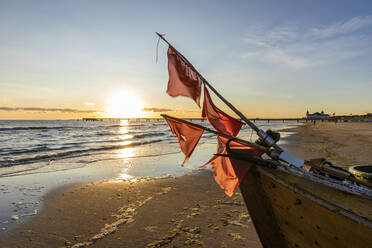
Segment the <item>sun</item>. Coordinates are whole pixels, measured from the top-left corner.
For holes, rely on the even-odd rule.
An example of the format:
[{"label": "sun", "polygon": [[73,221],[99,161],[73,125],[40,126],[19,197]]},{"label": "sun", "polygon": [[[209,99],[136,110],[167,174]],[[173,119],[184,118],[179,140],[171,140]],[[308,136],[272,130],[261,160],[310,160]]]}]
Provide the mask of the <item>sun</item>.
[{"label": "sun", "polygon": [[109,97],[107,101],[107,105],[106,109],[107,117],[114,118],[133,118],[138,117],[142,114],[143,104],[140,98],[134,93],[130,91],[121,91],[115,93]]}]

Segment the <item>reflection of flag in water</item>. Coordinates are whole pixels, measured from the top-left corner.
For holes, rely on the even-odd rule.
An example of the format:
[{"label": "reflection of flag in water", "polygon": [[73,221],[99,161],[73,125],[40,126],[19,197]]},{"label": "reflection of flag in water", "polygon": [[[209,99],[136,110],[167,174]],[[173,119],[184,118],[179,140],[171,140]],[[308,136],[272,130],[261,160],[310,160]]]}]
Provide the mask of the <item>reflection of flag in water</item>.
[{"label": "reflection of flag in water", "polygon": [[228,115],[216,107],[213,103],[209,93],[206,87],[204,85],[204,100],[202,112],[202,117],[207,117],[208,120],[213,127],[218,131],[225,134],[232,136],[236,136],[239,132],[243,124],[242,122]]},{"label": "reflection of flag in water", "polygon": [[184,96],[192,98],[197,104],[200,108],[201,85],[201,81],[195,70],[193,70],[191,66],[182,59],[172,47],[168,47],[168,64],[169,78],[167,92],[170,96],[174,97],[179,96]]},{"label": "reflection of flag in water", "polygon": [[174,119],[165,117],[166,120],[171,129],[173,134],[177,136],[180,146],[180,147],[182,151],[185,155],[186,156],[184,161],[182,164],[182,166],[187,162],[198,142],[203,133],[204,129],[175,120]]},{"label": "reflection of flag in water", "polygon": [[[216,181],[225,192],[229,196],[233,196],[232,195],[237,188],[247,172],[253,164],[246,161],[238,160],[230,157],[218,156],[214,155],[205,165],[201,166],[204,167],[210,163],[214,172],[214,176]],[[236,150],[243,151],[255,156],[261,156],[264,151],[256,147],[244,145],[236,141],[232,141],[229,143],[229,147]],[[218,136],[218,140],[217,153],[222,154],[227,154],[226,147],[226,143],[228,140],[228,138]]]}]

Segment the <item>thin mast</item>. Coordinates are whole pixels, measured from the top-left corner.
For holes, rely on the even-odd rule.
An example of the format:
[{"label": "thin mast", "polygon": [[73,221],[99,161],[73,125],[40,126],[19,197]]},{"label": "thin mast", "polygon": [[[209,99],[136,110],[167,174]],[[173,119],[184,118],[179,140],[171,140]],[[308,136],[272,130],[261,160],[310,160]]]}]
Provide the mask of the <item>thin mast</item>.
[{"label": "thin mast", "polygon": [[268,136],[264,130],[261,130],[229,102],[220,94],[217,91],[196,69],[190,62],[165,39],[160,33],[156,32],[157,35],[171,47],[176,51],[179,56],[181,56],[198,75],[201,79],[204,84],[206,85],[231,109],[246,123],[254,130],[255,130],[257,134],[268,147],[273,147],[277,153],[268,153],[269,156],[278,159],[282,160],[297,167],[302,167],[305,161],[285,151],[275,143],[275,141],[269,136]]},{"label": "thin mast", "polygon": [[[261,131],[260,130],[257,126],[246,117],[237,109],[220,94],[197,70],[184,56],[163,37],[160,33],[156,32],[157,35],[171,47],[177,52],[177,54],[181,56],[191,67],[198,75],[207,86],[231,109],[245,122],[254,130],[257,132]],[[281,151],[283,150],[280,147],[275,144],[273,144],[273,146],[276,150]]]}]

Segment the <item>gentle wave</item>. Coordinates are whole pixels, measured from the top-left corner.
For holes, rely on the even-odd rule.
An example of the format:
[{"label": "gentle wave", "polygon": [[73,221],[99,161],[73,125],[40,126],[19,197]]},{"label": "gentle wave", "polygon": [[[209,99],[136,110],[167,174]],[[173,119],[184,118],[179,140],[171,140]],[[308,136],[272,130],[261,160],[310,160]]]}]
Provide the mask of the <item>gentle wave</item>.
[{"label": "gentle wave", "polygon": [[133,124],[129,123],[124,125],[122,124],[108,125],[104,125],[98,126],[96,127],[103,128],[101,127],[105,128],[109,128],[122,127],[138,127],[147,126],[144,124]]},{"label": "gentle wave", "polygon": [[44,126],[29,126],[27,127],[2,127],[0,128],[0,132],[17,131],[23,131],[42,130],[57,130],[74,129],[79,129],[92,128],[90,127],[78,126],[74,127],[66,126],[48,127]]},{"label": "gentle wave", "polygon": [[[49,165],[47,164],[43,164],[45,165],[40,165],[36,167],[28,168],[21,169],[17,171],[8,172],[4,173],[0,173],[0,178],[3,177],[13,177],[17,176],[28,175],[44,173],[48,173],[51,171],[41,172],[36,170],[38,170],[47,166]],[[72,169],[77,169],[82,168],[90,164],[103,161],[107,161],[120,160],[123,158],[104,158],[100,159],[97,159],[88,161],[84,161],[80,160],[79,163],[81,165],[70,168],[71,167],[56,169],[51,170],[54,171],[52,172],[71,170]],[[171,155],[180,153],[180,151],[176,151],[178,152],[173,152],[154,154],[153,154],[131,156],[127,157],[133,159],[140,158],[155,157]],[[82,156],[89,156],[91,154],[85,154],[85,155]]]},{"label": "gentle wave", "polygon": [[159,139],[158,140],[154,140],[141,142],[134,142],[129,144],[123,145],[101,146],[103,147],[85,149],[81,150],[75,150],[64,152],[47,154],[39,155],[12,160],[11,159],[0,161],[0,168],[5,167],[10,167],[16,165],[24,164],[28,163],[44,161],[57,159],[61,158],[65,158],[71,156],[85,154],[89,154],[98,152],[103,151],[119,149],[124,149],[124,148],[137,146],[144,145],[160,142],[164,140]]},{"label": "gentle wave", "polygon": [[51,152],[55,151],[72,149],[84,145],[92,144],[105,143],[115,143],[124,142],[130,140],[135,140],[144,138],[155,137],[166,136],[170,136],[169,134],[161,132],[157,133],[150,133],[140,134],[134,135],[125,139],[109,140],[94,140],[90,141],[74,142],[69,142],[62,144],[65,146],[61,147],[55,148],[44,145],[33,148],[27,149],[10,149],[5,152],[0,151],[0,155],[2,156],[6,156],[19,155],[33,153]]},{"label": "gentle wave", "polygon": [[[10,131],[15,130],[13,131],[22,130],[37,130],[44,129],[48,129],[51,127],[40,127],[34,126],[36,127],[30,126],[32,127],[6,127],[0,128],[0,131]],[[63,128],[65,127],[61,127],[59,128]]]},{"label": "gentle wave", "polygon": [[[86,145],[97,144],[113,143],[117,143],[124,142],[129,140],[134,141],[147,138],[151,138],[165,136],[170,136],[169,133],[161,132],[154,133],[155,132],[143,133],[133,135],[129,135],[126,139],[104,140],[93,140],[77,142],[67,142],[57,147],[54,145],[49,144],[39,145],[37,147],[25,148],[21,148],[12,149],[10,148],[5,151],[0,151],[1,156],[9,157],[16,156],[33,153],[38,154],[48,152],[57,152],[63,150],[67,150],[72,149]],[[111,134],[109,135],[117,136],[117,134]],[[91,137],[96,137],[97,135],[89,136]],[[81,137],[89,137],[87,136],[81,135]],[[101,134],[97,136],[102,136]]]},{"label": "gentle wave", "polygon": [[93,129],[112,128],[131,127],[143,127],[146,125],[144,124],[128,124],[124,125],[120,124],[116,124],[114,125],[110,125],[90,126],[42,126],[37,126],[17,127],[2,127],[0,128],[0,132],[3,131],[18,131],[37,130],[46,130],[44,129],[50,130],[69,129]]},{"label": "gentle wave", "polygon": [[67,146],[56,148],[48,148],[50,147],[43,145],[45,146],[40,146],[35,148],[27,149],[11,149],[6,152],[0,152],[0,155],[4,156],[8,156],[24,154],[35,153],[39,153],[43,152],[52,151],[65,150],[73,148],[74,147],[68,146]]},{"label": "gentle wave", "polygon": [[140,131],[131,131],[121,134],[119,134],[115,132],[101,132],[89,134],[83,133],[84,134],[74,135],[70,136],[73,138],[79,138],[83,137],[88,138],[95,137],[100,136],[98,137],[105,136],[111,136],[128,135],[133,136],[134,140],[136,138],[141,138],[157,136],[162,136],[167,134],[169,132],[149,132],[145,133]]}]

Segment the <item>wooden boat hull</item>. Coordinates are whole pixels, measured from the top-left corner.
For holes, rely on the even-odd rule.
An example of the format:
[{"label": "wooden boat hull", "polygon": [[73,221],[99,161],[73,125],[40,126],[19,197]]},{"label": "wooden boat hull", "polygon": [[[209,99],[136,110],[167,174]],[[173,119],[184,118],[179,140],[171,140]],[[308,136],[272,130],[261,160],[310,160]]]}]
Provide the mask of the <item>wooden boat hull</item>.
[{"label": "wooden boat hull", "polygon": [[349,184],[337,181],[294,168],[283,166],[274,169],[258,166],[250,170],[240,185],[240,189],[258,234],[264,247],[372,247],[372,197],[371,190],[365,189]]}]

